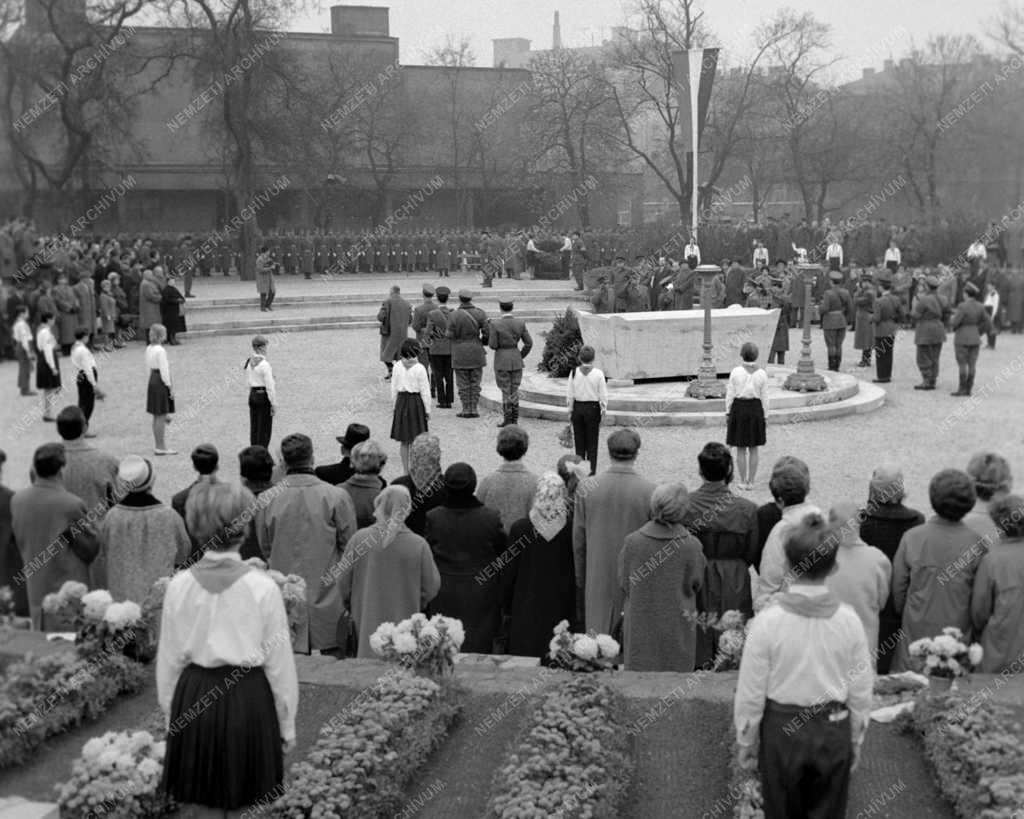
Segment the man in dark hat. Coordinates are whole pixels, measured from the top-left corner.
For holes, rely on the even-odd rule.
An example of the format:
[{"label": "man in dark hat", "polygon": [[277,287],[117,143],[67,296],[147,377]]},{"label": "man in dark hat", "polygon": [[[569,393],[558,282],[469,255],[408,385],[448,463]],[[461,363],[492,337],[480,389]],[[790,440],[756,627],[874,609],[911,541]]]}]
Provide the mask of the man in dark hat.
[{"label": "man in dark hat", "polygon": [[422,286],[423,301],[413,309],[411,326],[420,344],[420,351],[418,359],[427,371],[430,382],[431,397],[436,397],[436,386],[434,381],[430,376],[431,370],[429,357],[430,341],[426,335],[428,316],[435,306],[433,299],[435,292],[434,285],[425,282]]},{"label": "man in dark hat", "polygon": [[954,332],[954,348],[959,371],[959,387],[952,395],[958,397],[970,396],[973,388],[982,335],[991,329],[991,320],[980,299],[981,294],[979,288],[972,282],[968,281],[964,286],[964,300],[957,308],[949,325]]},{"label": "man in dark hat", "polygon": [[[348,425],[344,436],[335,436],[340,445],[342,458],[340,462],[334,464],[319,466],[314,469],[315,476],[327,483],[338,486],[346,481],[355,474],[355,470],[350,461],[351,450],[358,444],[370,439],[370,431],[367,426],[359,423],[353,423]],[[382,486],[387,484],[381,478]]]},{"label": "man in dark hat", "polygon": [[441,286],[436,289],[438,305],[428,313],[425,334],[429,346],[429,357],[433,389],[437,396],[436,408],[452,408],[454,394],[452,359],[451,353],[452,343],[448,336],[449,322],[452,311],[447,304],[451,290],[446,286]]},{"label": "man in dark hat", "polygon": [[938,291],[940,284],[939,279],[932,274],[924,278],[924,292],[918,292],[910,314],[916,320],[915,341],[917,348],[917,364],[922,377],[922,384],[915,385],[914,389],[923,390],[934,390],[938,374],[941,351],[945,338],[945,322],[949,312],[949,305],[945,299]]},{"label": "man in dark hat", "polygon": [[[518,423],[519,409],[519,389],[522,381],[523,369],[523,361],[532,349],[533,342],[524,320],[513,315],[513,303],[509,298],[499,301],[501,316],[489,326],[489,347],[495,351],[494,364],[495,381],[502,395],[503,420],[497,425],[501,427]],[[519,347],[521,341],[523,346]]]},{"label": "man in dark hat", "polygon": [[878,283],[880,294],[876,301],[872,319],[874,326],[874,346],[876,361],[876,377],[873,383],[890,383],[891,379],[893,359],[893,349],[896,330],[901,319],[902,309],[902,302],[893,292],[894,277],[892,271],[885,269],[878,274]]},{"label": "man in dark hat", "polygon": [[486,312],[472,304],[473,292],[464,289],[459,292],[460,307],[450,314],[448,336],[452,341],[452,366],[455,374],[462,410],[456,417],[469,418],[479,417],[477,410],[481,388],[482,370],[486,363],[485,340],[489,340],[489,328]]},{"label": "man in dark hat", "polygon": [[841,285],[844,276],[840,270],[829,271],[830,288],[823,295],[821,305],[821,324],[828,353],[828,369],[837,372],[841,369],[842,348],[847,328],[853,317],[853,302],[849,291]]}]

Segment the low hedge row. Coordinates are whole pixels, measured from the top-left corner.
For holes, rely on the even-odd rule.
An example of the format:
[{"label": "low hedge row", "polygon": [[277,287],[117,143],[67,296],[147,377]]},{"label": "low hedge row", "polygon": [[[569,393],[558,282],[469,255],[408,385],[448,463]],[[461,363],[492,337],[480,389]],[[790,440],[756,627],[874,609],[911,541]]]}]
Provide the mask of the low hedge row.
[{"label": "low hedge row", "polygon": [[620,815],[633,778],[634,756],[621,696],[592,676],[579,675],[544,696],[521,738],[497,775],[494,793],[488,805],[489,816],[505,818],[531,816],[615,817]]},{"label": "low hedge row", "polygon": [[143,665],[118,654],[99,654],[84,656],[75,651],[68,651],[37,658],[30,657],[9,666],[0,684],[0,768],[21,764],[30,758],[45,740],[84,723],[97,720],[118,696],[139,692],[152,672]]},{"label": "low hedge row", "polygon": [[274,816],[302,819],[308,817],[381,817],[397,815],[401,811],[405,787],[433,750],[442,742],[461,713],[460,691],[451,683],[440,684],[430,679],[402,670],[384,676],[321,729],[319,738],[305,760],[292,766],[290,781],[283,796],[273,804]]},{"label": "low hedge row", "polygon": [[923,696],[918,698],[912,715],[903,724],[918,734],[940,790],[961,819],[1018,819],[1024,815],[1024,749],[1020,740],[1020,727],[1013,725],[1008,713],[979,696],[971,697],[951,693],[944,696]]}]

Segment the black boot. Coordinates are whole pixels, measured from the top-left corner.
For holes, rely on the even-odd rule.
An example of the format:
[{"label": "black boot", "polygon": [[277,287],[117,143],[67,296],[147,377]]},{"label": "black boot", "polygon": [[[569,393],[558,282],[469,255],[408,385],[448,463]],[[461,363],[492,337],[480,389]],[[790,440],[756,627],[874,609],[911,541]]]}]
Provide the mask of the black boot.
[{"label": "black boot", "polygon": [[950,394],[955,397],[959,397],[969,395],[966,385],[966,380],[964,376],[960,376],[959,379],[958,389],[954,392]]}]

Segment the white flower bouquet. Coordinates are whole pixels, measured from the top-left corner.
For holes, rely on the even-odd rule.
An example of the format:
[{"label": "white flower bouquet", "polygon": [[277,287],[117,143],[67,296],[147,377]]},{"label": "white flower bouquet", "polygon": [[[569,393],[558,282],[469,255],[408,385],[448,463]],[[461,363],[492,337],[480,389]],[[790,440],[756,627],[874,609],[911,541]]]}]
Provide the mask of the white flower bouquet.
[{"label": "white flower bouquet", "polygon": [[78,631],[86,622],[83,599],[90,594],[86,584],[75,581],[66,581],[61,587],[58,592],[45,595],[42,602],[42,608],[47,617],[47,625],[52,627],[47,630],[52,630],[58,623],[67,625],[70,630]]},{"label": "white flower bouquet", "polygon": [[308,639],[308,624],[307,587],[304,578],[296,574],[285,575],[279,571],[270,569],[265,561],[259,558],[249,558],[245,562],[252,567],[267,572],[278,586],[282,594],[286,610],[293,647],[300,644],[304,647]]},{"label": "white flower bouquet", "polygon": [[56,788],[61,816],[71,819],[100,816],[110,819],[132,819],[139,816],[164,816],[174,809],[160,789],[166,743],[156,741],[148,731],[130,732],[109,732],[100,737],[89,740],[83,747],[81,755],[73,764],[71,779]]},{"label": "white flower bouquet", "polygon": [[721,632],[718,638],[718,645],[713,667],[713,671],[731,671],[739,669],[746,637],[748,623],[742,612],[735,610],[728,610],[720,617],[714,627]]},{"label": "white flower bouquet", "polygon": [[975,643],[968,646],[964,641],[964,634],[956,627],[947,627],[942,630],[942,634],[932,638],[922,638],[911,643],[908,649],[910,656],[916,660],[922,673],[930,676],[944,678],[954,678],[967,675],[981,663],[983,650],[980,644]]},{"label": "white flower bouquet", "polygon": [[437,615],[428,619],[423,613],[417,613],[397,624],[383,622],[370,637],[370,647],[377,655],[390,662],[395,662],[407,668],[437,676],[449,675],[453,673],[455,660],[466,637],[461,620]]},{"label": "white flower bouquet", "polygon": [[583,634],[570,632],[568,620],[562,620],[554,629],[546,664],[553,667],[576,672],[586,672],[612,670],[617,666],[616,661],[620,653],[620,644],[609,635],[590,632]]}]

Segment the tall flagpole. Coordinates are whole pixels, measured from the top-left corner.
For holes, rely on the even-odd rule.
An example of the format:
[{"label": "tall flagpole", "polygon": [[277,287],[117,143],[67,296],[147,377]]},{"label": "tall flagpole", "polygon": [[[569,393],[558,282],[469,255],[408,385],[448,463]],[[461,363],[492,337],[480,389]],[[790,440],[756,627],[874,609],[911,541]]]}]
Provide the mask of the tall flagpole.
[{"label": "tall flagpole", "polygon": [[698,236],[698,218],[699,196],[698,174],[699,132],[699,93],[703,55],[703,49],[696,49],[687,51],[689,63],[690,106],[691,110],[692,164],[691,176],[692,180],[691,203],[691,233],[695,240]]}]

